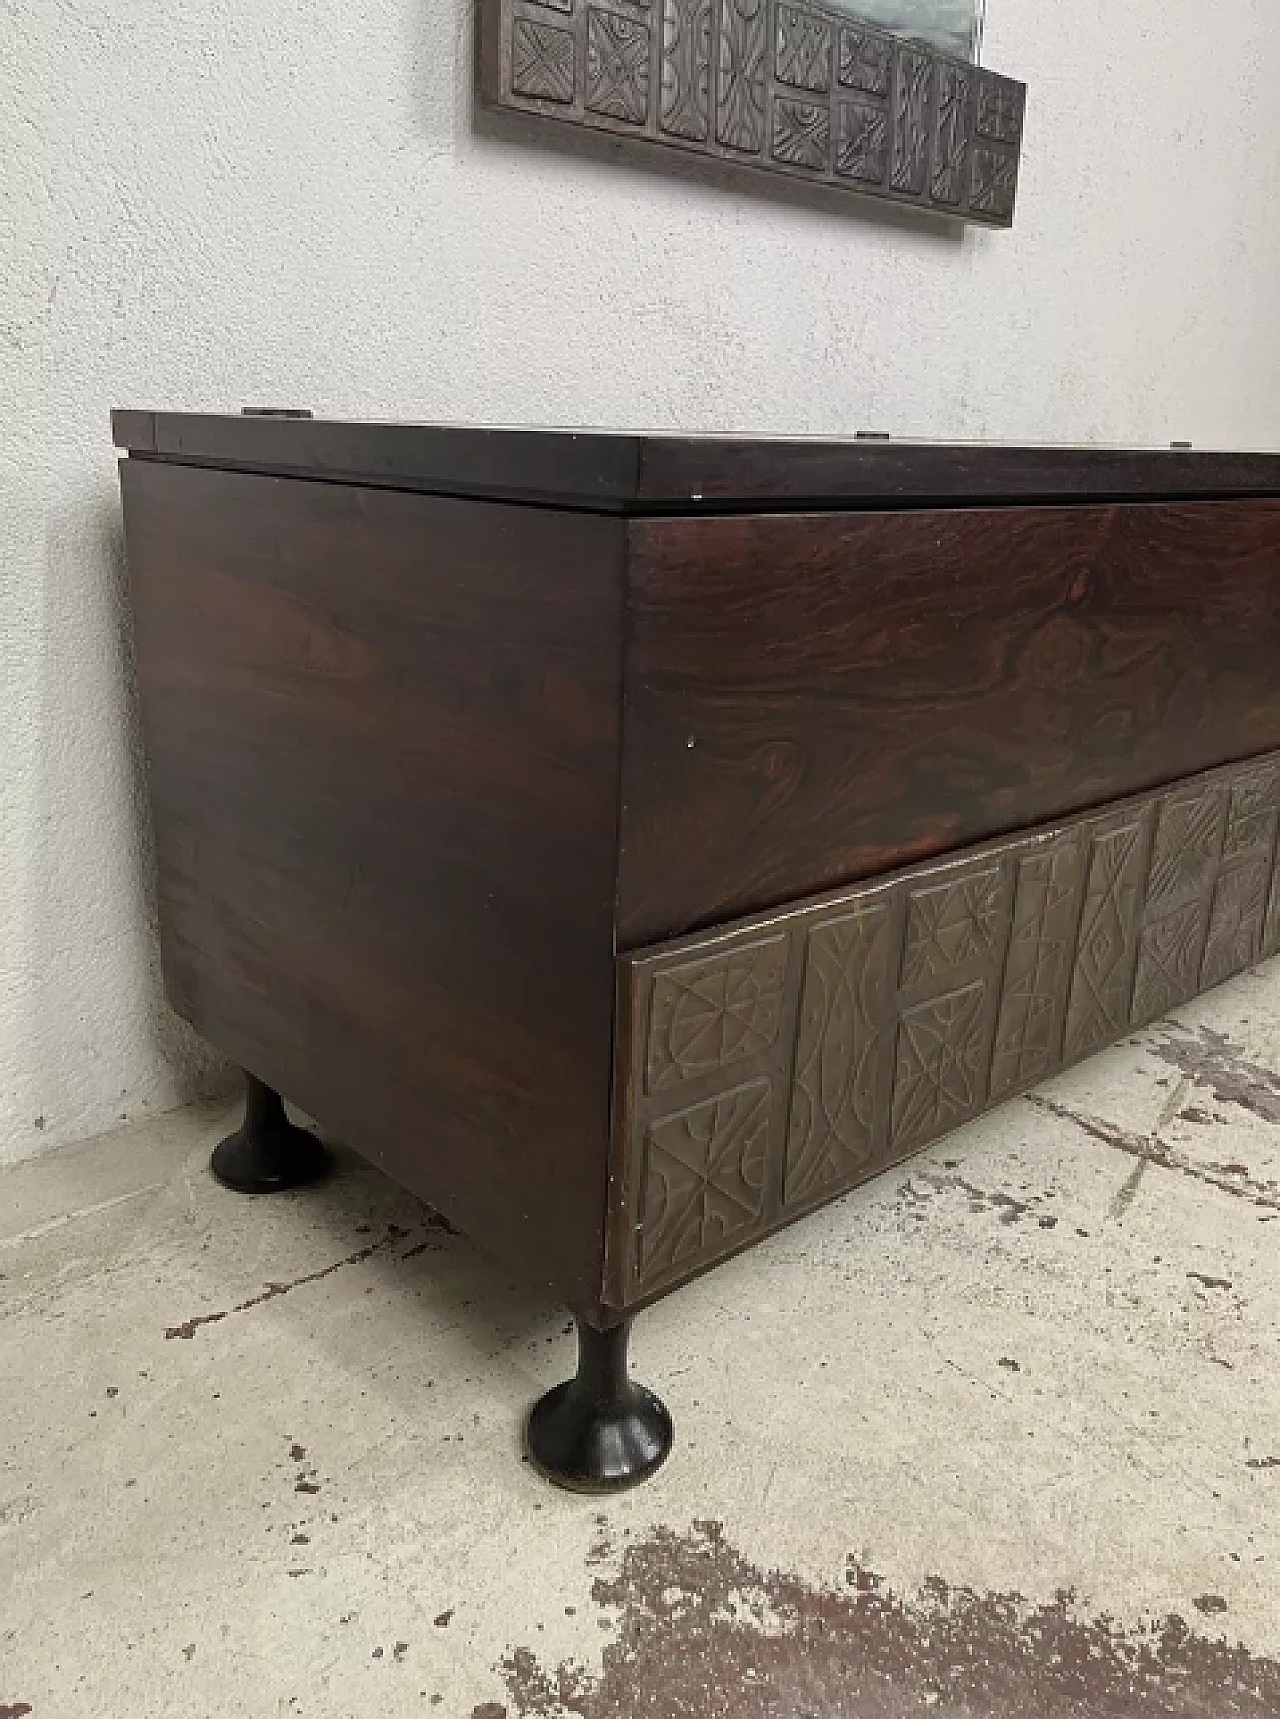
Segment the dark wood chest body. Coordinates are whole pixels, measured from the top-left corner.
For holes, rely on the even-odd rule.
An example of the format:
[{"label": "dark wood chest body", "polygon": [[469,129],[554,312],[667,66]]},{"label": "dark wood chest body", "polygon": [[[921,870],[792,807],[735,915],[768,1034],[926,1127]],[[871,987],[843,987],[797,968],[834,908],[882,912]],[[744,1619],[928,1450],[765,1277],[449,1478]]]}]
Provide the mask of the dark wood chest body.
[{"label": "dark wood chest body", "polygon": [[168,989],[176,1007],[220,1048],[359,1148],[509,1264],[555,1287],[585,1320],[606,1323],[1280,944],[1280,457],[709,441],[121,413],[117,415]]}]

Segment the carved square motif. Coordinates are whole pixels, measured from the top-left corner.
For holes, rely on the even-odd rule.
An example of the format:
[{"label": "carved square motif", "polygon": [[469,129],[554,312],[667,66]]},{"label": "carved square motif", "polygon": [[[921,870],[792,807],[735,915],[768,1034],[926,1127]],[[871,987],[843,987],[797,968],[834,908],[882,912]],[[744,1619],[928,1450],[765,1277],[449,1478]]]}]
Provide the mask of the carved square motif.
[{"label": "carved square motif", "polygon": [[829,89],[831,80],[832,26],[823,17],[802,8],[779,3],[777,7],[775,67],[778,81],[821,94]]},{"label": "carved square motif", "polygon": [[694,1269],[713,1260],[758,1226],[763,1206],[768,1152],[771,1087],[763,1078],[653,1122],[647,1135],[637,1240],[637,1276],[646,1285],[681,1268]]},{"label": "carved square motif", "polygon": [[866,184],[883,185],[888,163],[888,115],[883,107],[871,102],[848,101],[838,104],[838,130],[835,165],[836,172]]},{"label": "carved square motif", "polygon": [[964,172],[969,144],[969,100],[972,78],[960,67],[942,61],[938,69],[938,90],[933,152],[932,193],[934,201],[958,207],[964,195]]},{"label": "carved square motif", "polygon": [[735,948],[728,953],[665,968],[655,976],[649,1018],[646,1083],[651,1093],[712,1073],[767,1049],[776,1039],[780,1023],[787,963],[787,939],[778,936]]},{"label": "carved square motif", "polygon": [[977,130],[983,137],[1012,145],[1017,144],[1021,138],[1023,107],[1023,91],[1019,84],[984,73],[979,79]]},{"label": "carved square motif", "polygon": [[512,90],[519,95],[566,104],[572,102],[574,94],[575,68],[574,38],[570,31],[519,16],[513,20],[512,49]]},{"label": "carved square motif", "polygon": [[588,11],[587,48],[587,89],[585,106],[592,111],[632,124],[641,125],[647,119],[649,92],[650,32],[648,26],[630,17],[592,7]]},{"label": "carved square motif", "polygon": [[839,40],[839,82],[843,87],[855,89],[884,98],[889,95],[892,61],[892,45],[885,38],[842,27]]},{"label": "carved square motif", "polygon": [[980,981],[901,1013],[892,1099],[892,1146],[896,1152],[920,1144],[959,1124],[979,1108],[986,1097],[983,1075],[985,985]]},{"label": "carved square motif", "polygon": [[826,169],[830,147],[830,116],[827,107],[779,97],[775,99],[772,139],[772,153],[775,160],[819,171]]},{"label": "carved square motif", "polygon": [[1001,148],[980,145],[974,150],[969,209],[1004,221],[1012,216],[1015,201],[1018,166],[1017,154]]},{"label": "carved square motif", "polygon": [[906,989],[947,977],[975,960],[986,962],[993,956],[1000,933],[1000,918],[1003,895],[1003,878],[999,869],[989,869],[947,883],[910,892],[900,980]]}]

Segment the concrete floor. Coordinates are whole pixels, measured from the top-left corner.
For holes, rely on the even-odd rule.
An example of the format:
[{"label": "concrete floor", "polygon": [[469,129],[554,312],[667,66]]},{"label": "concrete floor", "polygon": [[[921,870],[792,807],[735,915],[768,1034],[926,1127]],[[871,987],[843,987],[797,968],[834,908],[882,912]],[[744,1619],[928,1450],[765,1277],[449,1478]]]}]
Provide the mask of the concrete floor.
[{"label": "concrete floor", "polygon": [[323,1189],[254,1203],[219,1190],[204,1167],[228,1109],[183,1112],[7,1171],[0,1178],[0,1710],[2,1719],[449,1715],[449,1719],[758,1719],[895,1719],[908,1715],[1272,1715],[1280,1709],[1280,1076],[1280,968],[1273,963],[962,1133],[651,1310],[636,1327],[636,1370],[673,1408],[678,1446],[654,1484],[604,1504],[550,1490],[519,1459],[522,1410],[573,1361],[565,1315],[511,1280],[352,1155]]}]

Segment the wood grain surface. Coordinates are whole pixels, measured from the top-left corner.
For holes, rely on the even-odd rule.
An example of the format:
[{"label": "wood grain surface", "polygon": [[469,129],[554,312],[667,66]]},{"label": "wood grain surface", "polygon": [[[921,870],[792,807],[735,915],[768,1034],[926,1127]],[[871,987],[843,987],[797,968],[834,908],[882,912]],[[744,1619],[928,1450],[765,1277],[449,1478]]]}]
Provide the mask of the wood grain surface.
[{"label": "wood grain surface", "polygon": [[624,949],[842,884],[1280,746],[1280,502],[1250,502],[640,520],[630,522],[630,568],[618,936]]},{"label": "wood grain surface", "polygon": [[445,1213],[478,1242],[590,1315],[599,1298],[610,1088],[622,567],[620,526],[600,518],[128,461],[122,465],[140,688],[156,835],[165,973],[173,1003],[212,1042]]}]

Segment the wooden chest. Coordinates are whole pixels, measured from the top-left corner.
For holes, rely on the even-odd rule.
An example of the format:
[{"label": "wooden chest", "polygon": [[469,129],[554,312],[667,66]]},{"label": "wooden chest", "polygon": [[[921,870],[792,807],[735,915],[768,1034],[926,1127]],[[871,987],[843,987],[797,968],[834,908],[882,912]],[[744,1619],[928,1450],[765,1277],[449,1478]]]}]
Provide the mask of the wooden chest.
[{"label": "wooden chest", "polygon": [[1280,947],[1280,456],[716,440],[117,413],[167,983],[175,1007],[217,1046],[365,1153],[512,1267],[554,1287],[587,1326],[602,1328],[1014,1092]]}]

